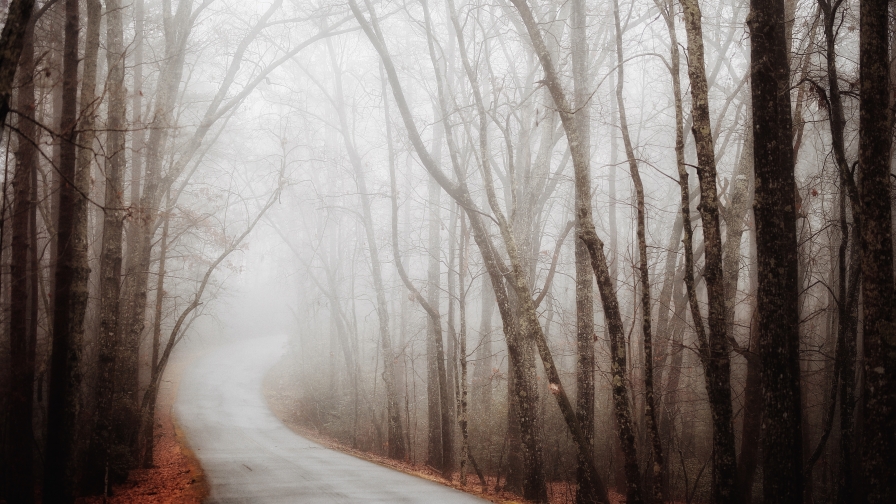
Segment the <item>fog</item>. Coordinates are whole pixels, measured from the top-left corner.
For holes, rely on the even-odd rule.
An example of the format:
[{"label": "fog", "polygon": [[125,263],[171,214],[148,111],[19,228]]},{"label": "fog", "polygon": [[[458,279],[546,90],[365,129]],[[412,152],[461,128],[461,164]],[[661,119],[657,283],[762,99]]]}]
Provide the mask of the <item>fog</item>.
[{"label": "fog", "polygon": [[[896,12],[884,2],[817,0],[383,0],[242,2],[227,0],[6,1],[1,60],[0,93],[4,106],[0,364],[3,482],[0,501],[34,503],[36,487],[48,502],[73,502],[76,496],[110,494],[137,469],[153,467],[161,430],[174,412],[185,427],[184,445],[262,458],[265,443],[307,449],[285,430],[248,448],[202,422],[273,425],[270,415],[217,404],[253,395],[257,382],[279,420],[309,439],[488,498],[543,502],[886,502],[896,494],[892,478],[896,431],[893,344],[892,142],[896,113]],[[277,466],[233,496],[280,503],[267,490],[328,462]],[[332,489],[279,495],[283,502],[363,497],[332,482]],[[213,499],[225,499],[227,473],[199,451]],[[369,494],[369,500],[414,502],[432,490],[408,484],[406,493]],[[228,393],[202,384],[220,380],[251,388]],[[171,408],[181,382],[190,401]],[[220,372],[225,357],[234,374]]]}]

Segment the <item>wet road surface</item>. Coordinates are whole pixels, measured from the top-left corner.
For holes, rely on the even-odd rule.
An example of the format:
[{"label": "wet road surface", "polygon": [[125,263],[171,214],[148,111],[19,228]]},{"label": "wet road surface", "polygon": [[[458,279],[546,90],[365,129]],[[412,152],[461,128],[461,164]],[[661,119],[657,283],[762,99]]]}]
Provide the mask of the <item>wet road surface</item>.
[{"label": "wet road surface", "polygon": [[192,449],[200,461],[210,487],[209,503],[221,504],[242,503],[262,504],[297,503],[482,503],[486,501],[442,485],[383,467],[324,447],[292,432],[269,411],[262,393],[263,376],[285,351],[286,337],[265,337],[230,344],[200,357],[184,373],[175,405],[175,415]]}]

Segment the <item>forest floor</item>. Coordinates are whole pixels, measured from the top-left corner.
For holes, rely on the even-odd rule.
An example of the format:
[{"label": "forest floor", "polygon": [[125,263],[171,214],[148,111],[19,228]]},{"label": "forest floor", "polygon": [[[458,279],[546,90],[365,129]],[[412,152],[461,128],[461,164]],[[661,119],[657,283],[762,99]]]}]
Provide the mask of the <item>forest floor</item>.
[{"label": "forest floor", "polygon": [[[273,413],[288,427],[294,432],[323,446],[402,472],[448,486],[493,502],[503,504],[525,503],[530,502],[511,492],[496,490],[497,484],[495,476],[485,476],[486,484],[484,489],[478,477],[471,470],[467,477],[467,485],[461,485],[459,472],[455,472],[449,480],[429,466],[394,460],[381,455],[353,448],[336,440],[301,422],[299,417],[294,410],[294,401],[289,392],[278,386],[282,381],[277,379],[277,375],[281,370],[276,366],[266,375],[263,388],[265,397]],[[551,504],[571,504],[575,502],[575,485],[569,482],[548,482],[549,500]],[[612,504],[624,504],[624,497],[611,491],[610,496]]]},{"label": "forest floor", "polygon": [[208,488],[204,475],[197,459],[188,446],[185,438],[173,417],[173,409],[181,376],[191,359],[181,359],[168,366],[164,383],[159,394],[156,412],[154,467],[147,469],[139,469],[132,472],[125,483],[113,487],[112,496],[108,498],[98,497],[79,498],[75,503],[80,504],[200,504],[208,494]]}]

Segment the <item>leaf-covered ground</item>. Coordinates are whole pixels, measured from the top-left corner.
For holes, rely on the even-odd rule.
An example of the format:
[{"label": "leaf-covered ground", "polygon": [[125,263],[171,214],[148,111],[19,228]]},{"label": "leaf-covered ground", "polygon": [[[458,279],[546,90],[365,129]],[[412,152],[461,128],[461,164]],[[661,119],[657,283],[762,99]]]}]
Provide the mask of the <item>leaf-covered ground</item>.
[{"label": "leaf-covered ground", "polygon": [[208,493],[208,488],[200,466],[173,418],[172,409],[179,381],[186,362],[182,362],[169,367],[166,378],[168,384],[161,389],[156,414],[156,444],[153,468],[133,471],[126,482],[113,488],[112,496],[104,501],[102,497],[94,497],[78,499],[77,504],[186,504],[200,504]]}]

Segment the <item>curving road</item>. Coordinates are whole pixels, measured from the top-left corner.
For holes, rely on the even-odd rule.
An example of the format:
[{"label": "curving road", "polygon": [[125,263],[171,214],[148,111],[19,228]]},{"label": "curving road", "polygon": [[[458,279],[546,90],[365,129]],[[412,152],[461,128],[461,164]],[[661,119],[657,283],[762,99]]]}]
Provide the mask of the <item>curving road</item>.
[{"label": "curving road", "polygon": [[266,337],[234,343],[205,355],[192,364],[182,377],[175,406],[176,417],[204,470],[211,490],[208,503],[346,503],[369,502],[408,503],[479,503],[486,502],[468,494],[331,450],[297,435],[280,422],[268,408],[261,392],[263,375],[283,353],[286,343],[285,337]]}]

